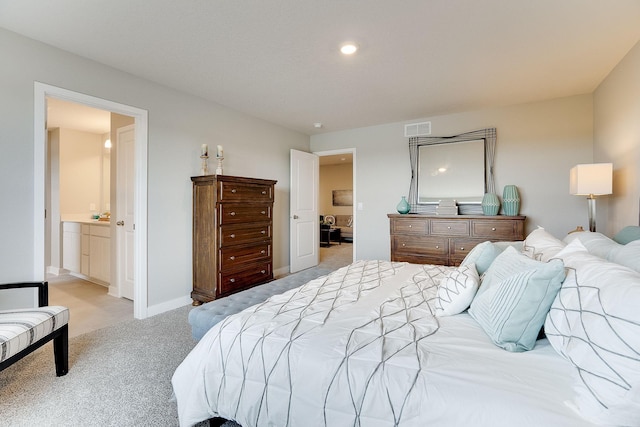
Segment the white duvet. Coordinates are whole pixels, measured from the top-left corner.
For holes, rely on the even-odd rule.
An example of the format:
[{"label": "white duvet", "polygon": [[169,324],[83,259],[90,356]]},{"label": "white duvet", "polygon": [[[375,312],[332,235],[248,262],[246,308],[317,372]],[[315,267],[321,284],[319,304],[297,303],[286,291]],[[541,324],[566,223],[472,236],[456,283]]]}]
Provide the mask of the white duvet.
[{"label": "white duvet", "polygon": [[172,379],[181,426],[188,426],[213,417],[234,420],[244,427],[259,426],[503,426],[583,426],[588,425],[563,403],[572,397],[570,366],[542,339],[531,352],[510,353],[493,345],[475,321],[465,314],[450,317],[436,318],[433,304],[439,281],[450,267],[376,261],[360,261],[229,317],[210,330],[177,369]]}]

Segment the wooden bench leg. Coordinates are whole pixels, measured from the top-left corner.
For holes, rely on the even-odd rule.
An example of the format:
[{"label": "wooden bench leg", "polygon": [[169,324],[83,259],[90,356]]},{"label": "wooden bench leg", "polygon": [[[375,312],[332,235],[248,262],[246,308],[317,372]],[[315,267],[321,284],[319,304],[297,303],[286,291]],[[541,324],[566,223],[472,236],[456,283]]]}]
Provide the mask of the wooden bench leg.
[{"label": "wooden bench leg", "polygon": [[54,354],[56,373],[57,376],[64,376],[68,371],[68,325],[64,325],[61,329],[60,327],[61,333],[54,338],[53,342],[54,350]]}]

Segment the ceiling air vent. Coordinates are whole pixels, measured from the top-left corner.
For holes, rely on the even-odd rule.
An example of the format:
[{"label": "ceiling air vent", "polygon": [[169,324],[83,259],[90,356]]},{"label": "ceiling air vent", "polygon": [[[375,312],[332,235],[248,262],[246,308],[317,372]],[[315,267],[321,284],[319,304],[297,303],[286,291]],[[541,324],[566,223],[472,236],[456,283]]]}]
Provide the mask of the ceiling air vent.
[{"label": "ceiling air vent", "polygon": [[407,137],[425,136],[431,134],[431,122],[422,122],[420,123],[406,124],[404,130],[404,136]]}]

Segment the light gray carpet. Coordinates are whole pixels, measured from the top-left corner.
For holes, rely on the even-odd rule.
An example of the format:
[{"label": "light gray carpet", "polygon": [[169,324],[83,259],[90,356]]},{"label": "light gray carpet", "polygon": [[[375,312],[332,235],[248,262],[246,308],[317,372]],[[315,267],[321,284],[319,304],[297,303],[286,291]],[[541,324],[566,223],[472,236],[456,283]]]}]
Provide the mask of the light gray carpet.
[{"label": "light gray carpet", "polygon": [[[62,377],[55,377],[52,343],[48,344],[0,373],[0,424],[13,427],[36,426],[178,426],[176,404],[172,399],[171,377],[179,364],[194,346],[187,318],[191,305],[143,320],[131,320],[69,339],[69,373]],[[299,280],[300,284],[329,271],[319,266],[278,280]],[[225,423],[225,427],[238,426],[233,423]]]}]

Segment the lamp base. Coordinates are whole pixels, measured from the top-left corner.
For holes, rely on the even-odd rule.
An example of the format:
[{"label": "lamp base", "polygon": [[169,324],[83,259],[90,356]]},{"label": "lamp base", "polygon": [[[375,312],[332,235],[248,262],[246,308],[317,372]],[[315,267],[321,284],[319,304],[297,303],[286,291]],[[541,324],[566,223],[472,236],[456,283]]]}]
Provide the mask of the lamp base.
[{"label": "lamp base", "polygon": [[589,230],[592,232],[596,232],[596,199],[594,195],[590,195],[587,197],[588,205]]}]

